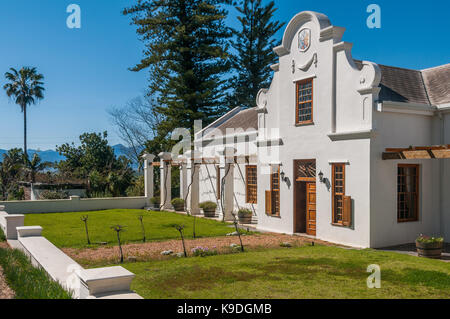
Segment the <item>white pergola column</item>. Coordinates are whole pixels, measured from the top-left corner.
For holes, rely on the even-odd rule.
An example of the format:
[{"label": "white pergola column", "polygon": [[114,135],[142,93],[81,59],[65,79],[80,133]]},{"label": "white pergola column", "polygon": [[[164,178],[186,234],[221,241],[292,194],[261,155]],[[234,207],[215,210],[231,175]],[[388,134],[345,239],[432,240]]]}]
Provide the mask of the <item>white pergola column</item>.
[{"label": "white pergola column", "polygon": [[223,206],[223,213],[225,221],[234,221],[233,213],[234,211],[234,157],[235,149],[227,147],[221,152],[223,155],[221,158],[221,164],[224,168],[222,178],[224,179],[223,188],[223,200],[222,198]]},{"label": "white pergola column", "polygon": [[172,209],[171,200],[171,162],[170,164],[171,157],[171,153],[163,152],[158,155],[161,161],[160,166],[160,178],[161,182],[160,183],[161,189],[160,193],[161,195],[160,201],[161,199],[161,209],[163,210]]},{"label": "white pergola column", "polygon": [[186,160],[183,155],[182,157],[180,154],[179,158],[179,162],[180,166],[179,165],[180,171],[180,196],[183,200],[187,201],[188,190],[189,182],[187,179],[187,164]]},{"label": "white pergola column", "polygon": [[197,151],[188,151],[185,155],[187,162],[187,176],[188,196],[187,207],[191,215],[200,215],[199,201],[200,199],[199,175],[201,164],[201,153]]},{"label": "white pergola column", "polygon": [[150,154],[145,154],[141,157],[144,159],[144,181],[145,189],[146,205],[149,206],[150,204],[150,199],[155,196],[154,195],[154,174],[153,161],[155,157],[154,155]]}]

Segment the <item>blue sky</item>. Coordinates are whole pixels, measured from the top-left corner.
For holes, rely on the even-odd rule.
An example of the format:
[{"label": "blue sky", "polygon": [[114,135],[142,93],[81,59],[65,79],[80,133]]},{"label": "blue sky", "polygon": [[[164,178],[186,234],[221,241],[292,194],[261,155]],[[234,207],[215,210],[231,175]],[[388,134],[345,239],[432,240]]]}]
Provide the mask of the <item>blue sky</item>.
[{"label": "blue sky", "polygon": [[[131,0],[17,0],[11,1],[1,0],[0,5],[0,37],[2,41],[0,52],[0,85],[4,84],[3,75],[11,66],[19,68],[24,65],[36,66],[45,76],[45,99],[38,104],[29,108],[28,134],[29,148],[52,149],[65,142],[77,141],[79,135],[85,132],[109,131],[110,144],[120,143],[106,111],[113,106],[121,106],[131,99],[142,94],[147,84],[147,75],[145,71],[138,73],[127,70],[141,59],[143,46],[135,34],[135,28],[129,24],[129,18],[122,15],[120,10],[135,2]],[[450,23],[447,14],[450,10],[450,2],[445,0],[411,1],[320,0],[316,1],[295,1],[277,0],[277,19],[288,22],[296,13],[305,10],[319,11],[328,15],[333,25],[345,27],[344,41],[354,42],[352,53],[355,58],[373,61],[382,64],[418,69],[449,63],[450,43],[448,34]],[[0,95],[0,148],[23,147],[23,118],[18,106],[9,100],[1,88]],[[366,7],[372,3],[379,4],[382,12],[382,29],[369,29],[366,25]],[[82,11],[82,29],[69,29],[66,25],[66,7],[73,3],[78,4]],[[236,13],[231,11],[228,23],[236,26]],[[281,40],[283,30],[276,37]]]}]

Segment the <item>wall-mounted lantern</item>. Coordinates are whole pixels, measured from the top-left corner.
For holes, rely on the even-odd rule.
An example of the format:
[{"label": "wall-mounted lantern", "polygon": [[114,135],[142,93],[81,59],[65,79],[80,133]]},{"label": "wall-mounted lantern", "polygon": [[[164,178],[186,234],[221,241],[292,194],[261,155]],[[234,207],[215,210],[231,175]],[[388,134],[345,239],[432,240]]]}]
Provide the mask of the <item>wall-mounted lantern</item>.
[{"label": "wall-mounted lantern", "polygon": [[323,183],[324,183],[324,175],[322,171],[320,171],[318,175],[319,177],[320,182]]}]

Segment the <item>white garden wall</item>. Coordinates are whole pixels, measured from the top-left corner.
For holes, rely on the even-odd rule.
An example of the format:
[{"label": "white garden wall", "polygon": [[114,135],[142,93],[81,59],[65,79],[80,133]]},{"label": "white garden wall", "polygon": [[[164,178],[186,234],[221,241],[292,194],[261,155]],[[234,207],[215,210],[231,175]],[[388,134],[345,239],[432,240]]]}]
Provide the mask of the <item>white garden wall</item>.
[{"label": "white garden wall", "polygon": [[69,212],[114,209],[141,209],[147,206],[146,203],[147,197],[110,198],[82,199],[76,196],[72,196],[70,199],[64,200],[50,200],[28,201],[10,201],[0,202],[0,206],[5,206],[5,211],[9,214],[21,214],[44,213]]}]

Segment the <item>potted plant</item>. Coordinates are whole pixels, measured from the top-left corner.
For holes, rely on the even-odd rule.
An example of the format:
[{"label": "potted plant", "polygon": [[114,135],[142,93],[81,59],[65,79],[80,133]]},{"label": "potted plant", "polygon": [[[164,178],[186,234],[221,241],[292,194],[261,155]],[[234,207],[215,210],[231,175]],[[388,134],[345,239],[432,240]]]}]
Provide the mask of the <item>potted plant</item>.
[{"label": "potted plant", "polygon": [[216,203],[209,201],[208,201],[200,204],[199,206],[204,212],[204,216],[207,217],[211,218],[215,217],[217,205]]},{"label": "potted plant", "polygon": [[238,218],[240,223],[243,224],[251,224],[252,220],[252,216],[253,214],[251,210],[246,208],[240,208],[238,212]]},{"label": "potted plant", "polygon": [[416,248],[419,256],[429,258],[440,259],[442,254],[443,246],[444,241],[442,237],[431,237],[423,235],[420,235],[416,240]]},{"label": "potted plant", "polygon": [[155,211],[159,211],[160,209],[160,197],[156,196],[158,197],[152,197],[150,200],[151,206],[150,204],[151,209]]},{"label": "potted plant", "polygon": [[175,210],[176,211],[184,211],[184,209],[185,201],[183,199],[179,198],[176,198],[172,199],[171,203]]}]

